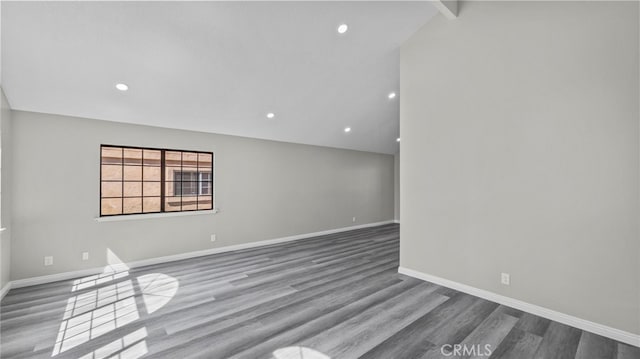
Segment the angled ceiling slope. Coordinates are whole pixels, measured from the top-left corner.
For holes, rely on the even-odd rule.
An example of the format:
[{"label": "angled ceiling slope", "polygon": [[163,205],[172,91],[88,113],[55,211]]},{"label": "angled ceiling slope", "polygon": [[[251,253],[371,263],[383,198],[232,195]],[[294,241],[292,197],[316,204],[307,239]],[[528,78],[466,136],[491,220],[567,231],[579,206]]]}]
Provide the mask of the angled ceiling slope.
[{"label": "angled ceiling slope", "polygon": [[[399,89],[399,46],[438,11],[427,2],[20,2],[2,1],[2,75],[3,87],[13,109],[133,123],[385,153],[396,153],[399,130],[399,100],[386,97]],[[115,84],[122,82],[130,86],[127,92],[116,91]],[[350,29],[343,35],[338,34],[337,26],[347,23]],[[276,115],[271,120],[265,116],[270,111]],[[347,135],[343,130],[347,125],[353,129]]]}]

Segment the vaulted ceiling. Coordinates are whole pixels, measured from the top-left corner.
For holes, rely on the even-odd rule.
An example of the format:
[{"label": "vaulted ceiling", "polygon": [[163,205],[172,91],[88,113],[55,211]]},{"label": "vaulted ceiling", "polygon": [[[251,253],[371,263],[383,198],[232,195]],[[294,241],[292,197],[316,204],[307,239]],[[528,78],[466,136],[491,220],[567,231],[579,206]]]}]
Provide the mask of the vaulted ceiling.
[{"label": "vaulted ceiling", "polygon": [[[2,86],[13,109],[251,137],[393,154],[398,150],[399,122],[399,52],[400,45],[438,12],[429,2],[367,2],[13,2],[2,1]],[[125,93],[115,88],[116,83],[126,83],[130,88]],[[348,24],[348,32],[341,34],[336,30],[340,24]],[[393,100],[387,97],[392,91],[398,94]]]}]

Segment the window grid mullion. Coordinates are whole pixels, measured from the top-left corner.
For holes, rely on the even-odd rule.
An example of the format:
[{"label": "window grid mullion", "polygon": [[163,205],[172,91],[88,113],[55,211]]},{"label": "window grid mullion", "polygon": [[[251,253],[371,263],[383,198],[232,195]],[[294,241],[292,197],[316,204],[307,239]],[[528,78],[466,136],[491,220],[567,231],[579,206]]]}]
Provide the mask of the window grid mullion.
[{"label": "window grid mullion", "polygon": [[181,175],[180,190],[180,211],[184,210],[183,209],[183,197],[184,193],[183,178],[184,174],[183,165],[183,159],[184,153],[182,152],[180,152],[180,171]]},{"label": "window grid mullion", "polygon": [[124,193],[125,195],[124,188],[124,172],[125,170],[124,165],[125,161],[124,156],[124,148],[121,148],[121,167],[122,165],[121,174],[121,188],[122,186],[121,193],[121,197],[122,195],[121,202],[121,207],[120,214],[124,214]]},{"label": "window grid mullion", "polygon": [[166,181],[166,177],[165,173],[166,169],[165,160],[166,156],[165,155],[166,150],[162,150],[161,153],[161,178],[160,185],[161,205],[161,209],[160,207],[161,212],[165,212],[165,201]]},{"label": "window grid mullion", "polygon": [[141,158],[141,166],[142,164],[141,171],[141,212],[144,213],[145,213],[144,206],[144,165],[145,151],[143,148]]}]

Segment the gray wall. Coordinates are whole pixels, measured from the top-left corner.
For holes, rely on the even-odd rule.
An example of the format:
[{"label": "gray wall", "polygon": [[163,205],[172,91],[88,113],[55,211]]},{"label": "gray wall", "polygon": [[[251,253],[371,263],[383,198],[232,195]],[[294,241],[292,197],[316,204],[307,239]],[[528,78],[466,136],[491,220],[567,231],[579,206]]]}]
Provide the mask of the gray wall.
[{"label": "gray wall", "polygon": [[[402,189],[401,266],[500,294],[640,335],[639,72],[638,2],[508,2],[463,2],[458,20],[449,21],[439,16],[426,25],[401,47],[401,181]],[[511,286],[500,285],[500,272],[511,273]]]},{"label": "gray wall", "polygon": [[[14,170],[14,213],[12,279],[18,279],[105,265],[106,250],[110,249],[124,262],[345,227],[394,219],[393,156],[354,151],[133,125],[34,113],[14,111],[13,115],[14,163],[19,164]],[[99,147],[101,143],[110,144],[211,151],[215,153],[215,176],[216,206],[222,211],[214,215],[201,215],[112,222],[95,222],[99,208]],[[54,255],[54,266],[43,267],[44,255]],[[90,251],[90,261],[81,261],[82,251]],[[212,233],[218,235],[215,243],[209,242]]]},{"label": "gray wall", "polygon": [[394,156],[394,213],[394,221],[400,221],[400,158],[399,153]]},{"label": "gray wall", "polygon": [[11,250],[11,234],[12,230],[11,219],[11,199],[12,195],[11,180],[12,167],[11,162],[11,157],[12,151],[11,144],[12,140],[11,135],[11,112],[9,105],[2,89],[0,87],[0,131],[1,165],[1,200],[0,202],[1,226],[6,229],[0,233],[0,289],[4,287],[10,280]]}]

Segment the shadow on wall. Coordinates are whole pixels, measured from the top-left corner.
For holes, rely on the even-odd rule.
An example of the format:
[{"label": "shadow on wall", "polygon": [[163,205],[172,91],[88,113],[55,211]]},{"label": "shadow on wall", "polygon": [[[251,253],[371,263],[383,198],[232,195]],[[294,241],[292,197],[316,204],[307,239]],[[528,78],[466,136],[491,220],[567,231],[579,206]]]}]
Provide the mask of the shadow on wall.
[{"label": "shadow on wall", "polygon": [[[107,265],[102,273],[75,280],[71,290],[76,295],[69,297],[52,353],[52,357],[89,342],[109,332],[137,322],[142,315],[153,313],[168,303],[177,293],[180,284],[176,278],[160,273],[147,274],[132,278],[129,274],[129,267],[118,258],[111,250],[107,249]],[[146,340],[148,334],[146,327],[134,327],[118,339],[80,357],[82,359],[90,359],[114,356],[121,358],[137,359],[145,355],[148,351]],[[136,301],[142,299],[143,306]]]}]

